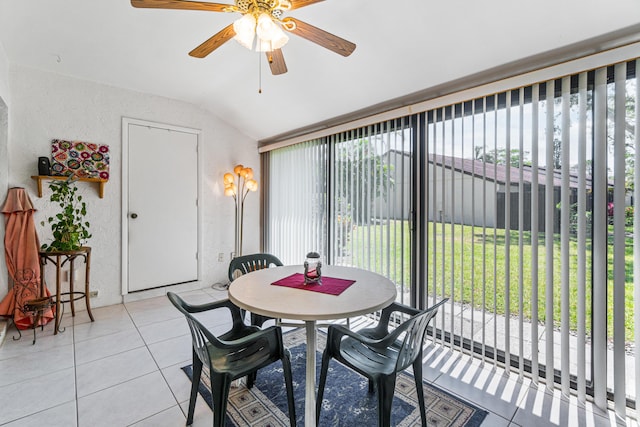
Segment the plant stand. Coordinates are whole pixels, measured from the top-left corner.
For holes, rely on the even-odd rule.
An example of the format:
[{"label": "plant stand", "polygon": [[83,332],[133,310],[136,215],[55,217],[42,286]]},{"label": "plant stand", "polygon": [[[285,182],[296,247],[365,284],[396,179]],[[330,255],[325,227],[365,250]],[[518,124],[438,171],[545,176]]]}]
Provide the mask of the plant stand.
[{"label": "plant stand", "polygon": [[[14,279],[13,291],[16,299],[17,308],[23,315],[28,316],[31,320],[31,329],[33,329],[33,340],[32,344],[36,344],[36,329],[39,325],[42,331],[44,324],[41,324],[41,320],[45,313],[52,307],[53,303],[52,298],[45,293],[41,283],[37,283],[33,270],[29,269],[24,269],[17,272]],[[18,333],[18,337],[13,337],[14,341],[22,338],[22,332],[16,323],[16,328]]]},{"label": "plant stand", "polygon": [[[75,301],[85,298],[86,309],[92,323],[94,320],[91,310],[89,296],[91,247],[83,247],[77,250],[67,251],[40,251],[41,275],[41,286],[45,286],[44,282],[45,272],[45,267],[50,261],[56,268],[56,290],[54,299],[56,308],[55,315],[55,324],[54,335],[60,332],[64,332],[64,328],[60,330],[60,325],[64,312],[64,307],[60,304],[70,303],[72,316],[75,316]],[[74,263],[77,258],[83,259],[85,266],[85,287],[84,291],[78,291],[74,290]],[[69,273],[69,292],[61,292],[62,273],[64,265],[68,263]]]}]

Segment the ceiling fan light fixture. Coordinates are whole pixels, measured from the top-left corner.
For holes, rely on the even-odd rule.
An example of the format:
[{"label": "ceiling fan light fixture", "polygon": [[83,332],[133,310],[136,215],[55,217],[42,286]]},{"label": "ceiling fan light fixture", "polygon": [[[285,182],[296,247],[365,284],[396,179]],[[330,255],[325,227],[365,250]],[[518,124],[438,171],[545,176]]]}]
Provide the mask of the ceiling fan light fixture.
[{"label": "ceiling fan light fixture", "polygon": [[289,10],[296,10],[325,0],[233,0],[233,4],[214,3],[210,0],[201,1],[191,0],[130,0],[133,7],[139,8],[187,10],[230,13],[239,13],[241,17],[226,26],[190,51],[189,56],[197,58],[204,58],[233,38],[249,50],[266,51],[269,65],[272,75],[286,74],[287,69],[281,48],[288,43],[289,32],[345,57],[349,56],[356,48],[355,44],[321,29],[294,18],[284,16]]},{"label": "ceiling fan light fixture", "polygon": [[254,49],[253,48],[254,40],[256,32],[256,21],[253,15],[249,13],[247,13],[233,23],[233,27],[235,34],[234,39],[243,46],[250,50]]}]

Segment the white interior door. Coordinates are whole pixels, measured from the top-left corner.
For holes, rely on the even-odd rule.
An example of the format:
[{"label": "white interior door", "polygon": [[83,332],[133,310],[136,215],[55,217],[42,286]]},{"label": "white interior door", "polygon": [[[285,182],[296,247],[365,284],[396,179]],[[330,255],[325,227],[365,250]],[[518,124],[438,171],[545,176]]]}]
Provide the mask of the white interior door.
[{"label": "white interior door", "polygon": [[198,134],[167,128],[128,123],[128,212],[127,216],[128,242],[128,291],[130,292],[198,280],[198,202]]}]

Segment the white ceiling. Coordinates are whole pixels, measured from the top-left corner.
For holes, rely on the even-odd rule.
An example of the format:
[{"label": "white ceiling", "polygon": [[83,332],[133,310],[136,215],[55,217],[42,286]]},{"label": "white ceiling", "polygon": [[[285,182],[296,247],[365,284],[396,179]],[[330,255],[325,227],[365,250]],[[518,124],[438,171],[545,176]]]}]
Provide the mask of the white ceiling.
[{"label": "white ceiling", "polygon": [[[328,0],[290,12],[292,16],[356,43],[357,48],[350,57],[345,58],[293,35],[283,50],[289,73],[272,77],[262,54],[251,52],[232,40],[202,60],[190,57],[188,52],[234,20],[237,14],[133,8],[128,0],[0,0],[0,40],[11,64],[17,64],[138,91],[186,101],[203,107],[251,137],[259,140],[307,126],[521,59],[640,24],[640,0],[546,0],[528,1],[506,0],[394,0]],[[260,59],[262,63],[262,94],[258,93]]]}]

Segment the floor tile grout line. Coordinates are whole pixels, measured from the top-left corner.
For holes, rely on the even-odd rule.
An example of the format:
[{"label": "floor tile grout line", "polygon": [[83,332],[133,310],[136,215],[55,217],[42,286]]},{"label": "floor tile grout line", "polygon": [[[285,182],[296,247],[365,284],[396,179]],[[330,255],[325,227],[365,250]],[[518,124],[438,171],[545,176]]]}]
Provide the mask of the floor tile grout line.
[{"label": "floor tile grout line", "polygon": [[[157,372],[161,375],[166,385],[174,399],[178,408],[186,418],[186,415],[180,404],[177,397],[168,380],[159,365],[143,335],[133,317],[126,304],[124,306],[127,313],[131,319],[137,332],[139,333],[144,345],[152,359],[157,368]],[[161,411],[155,414],[149,416],[145,418],[148,418],[157,415],[162,412],[171,408],[166,408]],[[160,342],[167,341],[167,340],[158,341]],[[143,420],[139,420],[135,423],[142,421]]]},{"label": "floor tile grout line", "polygon": [[76,411],[76,427],[80,427],[80,412],[79,407],[78,384],[78,376],[76,350],[75,321],[74,317],[72,324],[72,335],[73,357],[74,375],[75,401],[74,403]]},{"label": "floor tile grout line", "polygon": [[[488,409],[477,403],[472,399],[460,396],[458,392],[438,384],[439,380],[445,377],[445,373],[449,375],[455,374],[455,369],[447,367],[446,372],[441,371],[436,369],[437,373],[431,383],[443,388],[454,395],[459,397],[469,402],[495,416],[506,421],[510,426],[515,427],[517,423],[515,420],[519,413],[526,415],[530,415],[526,408],[519,407],[527,398],[527,393],[537,392],[538,385],[534,385],[532,381],[525,386],[530,390],[517,396],[516,408],[510,419]],[[186,416],[182,407],[174,391],[169,384],[168,378],[160,367],[156,359],[151,352],[150,346],[157,343],[147,343],[142,334],[141,329],[149,324],[141,325],[137,324],[131,311],[123,303],[124,309],[135,330],[139,335],[143,341],[143,345],[137,348],[145,347],[154,360],[155,370],[159,371],[173,396],[176,403],[182,414]],[[72,324],[72,333],[71,342],[73,353],[72,357],[73,361],[76,416],[76,423],[80,427],[80,418],[78,402],[79,399],[78,394],[78,367],[83,365],[77,365],[77,353],[78,337],[74,326],[78,326],[86,322],[75,323],[75,318]],[[577,404],[577,402],[570,402],[574,395],[567,399],[556,395],[545,388],[542,388],[546,398],[561,400],[572,406],[577,406],[578,411],[583,411],[590,416],[598,415],[599,418],[609,419],[606,414],[599,414],[587,409],[585,405]],[[524,387],[522,380],[507,376],[505,380],[516,382]],[[459,359],[451,365],[454,366],[459,363],[467,363],[466,360]],[[461,374],[456,376],[458,380],[462,379],[465,375]],[[490,368],[496,366],[490,363],[485,365]],[[492,375],[501,375],[497,371],[489,374]],[[40,411],[27,415],[27,417],[35,414],[44,411]],[[500,365],[495,368],[505,371]],[[161,320],[153,323],[160,323],[167,320]],[[163,410],[164,411],[174,407],[173,405]],[[449,365],[438,364],[441,366],[447,366]],[[142,419],[135,422],[144,421]],[[458,391],[458,388],[452,388]],[[162,342],[167,340],[157,341]],[[472,357],[471,359],[478,360]],[[544,387],[544,382],[541,386]],[[587,402],[592,404],[594,402]],[[464,356],[470,356],[465,354]],[[151,417],[152,415],[144,419]]]}]

